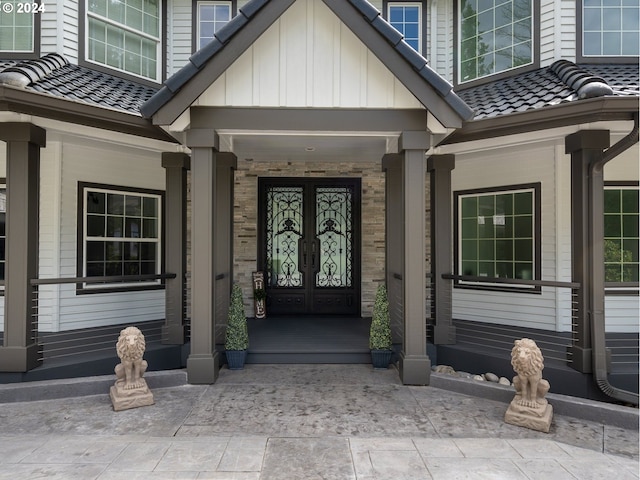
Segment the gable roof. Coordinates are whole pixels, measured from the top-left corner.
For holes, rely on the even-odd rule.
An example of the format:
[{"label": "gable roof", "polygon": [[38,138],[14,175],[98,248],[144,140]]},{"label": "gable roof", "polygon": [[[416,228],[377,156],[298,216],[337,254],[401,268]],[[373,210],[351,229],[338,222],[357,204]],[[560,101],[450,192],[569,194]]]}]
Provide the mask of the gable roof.
[{"label": "gable roof", "polygon": [[[252,0],[239,10],[237,15],[224,27],[218,31],[212,41],[192,56],[184,67],[166,81],[161,89],[141,107],[141,114],[159,124],[169,124],[176,120],[203,92],[293,4],[296,0]],[[445,126],[457,127],[474,116],[474,112],[453,90],[453,86],[430,67],[425,59],[403,40],[403,36],[382,17],[379,11],[366,0],[322,0],[333,12],[391,71],[418,100]]]}]

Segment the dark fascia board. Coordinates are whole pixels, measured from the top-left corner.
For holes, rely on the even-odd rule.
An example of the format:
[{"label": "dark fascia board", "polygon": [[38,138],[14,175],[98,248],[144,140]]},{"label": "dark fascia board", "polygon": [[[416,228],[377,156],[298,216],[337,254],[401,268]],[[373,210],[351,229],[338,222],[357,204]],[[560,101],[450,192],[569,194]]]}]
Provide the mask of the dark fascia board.
[{"label": "dark fascia board", "polygon": [[394,110],[372,109],[274,108],[191,107],[191,129],[233,129],[264,130],[266,125],[269,130],[280,131],[334,131],[381,132],[425,131],[427,127],[427,111],[422,109],[400,109]]},{"label": "dark fascia board", "polygon": [[[239,10],[238,16],[244,15],[243,10],[255,4],[261,7],[252,13],[249,20],[236,21],[237,25],[232,28],[233,35],[227,35],[223,42],[216,40],[193,55],[189,63],[173,76],[141,109],[143,115],[151,118],[155,125],[170,125],[217,79],[293,4],[295,0],[282,0],[271,2],[255,0]],[[352,0],[353,5],[345,0],[322,0],[345,24],[381,61],[432,114],[446,127],[457,128],[465,121],[473,117],[473,111],[456,95],[451,86],[428,67],[425,60],[414,52],[393,45],[365,14],[373,15],[373,9],[365,9],[363,1]],[[380,14],[376,11],[376,21]]]},{"label": "dark fascia board", "polygon": [[175,139],[158,127],[151,124],[149,120],[135,115],[59,98],[45,94],[7,86],[0,86],[0,111],[8,111],[36,116],[128,134],[159,140],[177,143]]},{"label": "dark fascia board", "polygon": [[509,114],[492,118],[468,122],[463,127],[444,139],[439,145],[446,145],[499,137],[574,125],[602,121],[633,120],[633,115],[638,113],[640,102],[640,97],[629,96],[625,97],[613,97],[609,96],[582,100],[528,111]]},{"label": "dark fascia board", "polygon": [[[147,102],[141,108],[142,115],[150,117],[155,125],[170,125],[212,84],[290,7],[296,0],[282,0],[265,2],[254,0],[241,9],[237,16],[245,16],[242,9],[252,9],[247,13],[251,15],[250,22],[238,23],[238,27],[234,29],[234,35],[227,39],[227,43],[223,46],[218,39],[193,55],[188,64],[175,74],[168,82],[173,89],[180,85],[179,90],[172,92],[166,85]],[[262,7],[253,12],[254,5]],[[203,50],[207,58],[202,58]],[[249,28],[240,28],[247,24]],[[215,57],[215,61],[210,60]]]}]

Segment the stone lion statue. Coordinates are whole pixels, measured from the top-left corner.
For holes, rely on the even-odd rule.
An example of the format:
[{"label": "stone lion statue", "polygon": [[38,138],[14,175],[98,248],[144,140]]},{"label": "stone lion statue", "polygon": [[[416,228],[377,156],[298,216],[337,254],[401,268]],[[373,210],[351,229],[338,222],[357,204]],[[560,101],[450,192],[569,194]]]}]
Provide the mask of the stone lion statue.
[{"label": "stone lion statue", "polygon": [[121,330],[116,346],[116,352],[122,363],[115,366],[116,384],[124,389],[128,390],[145,387],[146,383],[142,377],[147,368],[148,364],[143,358],[146,346],[144,336],[140,330],[136,327],[131,326]]},{"label": "stone lion statue", "polygon": [[534,340],[524,338],[519,340],[515,340],[511,355],[511,364],[514,370],[517,374],[513,380],[514,387],[516,391],[516,404],[524,407],[537,408],[542,406],[548,403],[544,397],[549,389],[549,384],[546,380],[542,379],[542,371],[544,367],[543,355]]}]

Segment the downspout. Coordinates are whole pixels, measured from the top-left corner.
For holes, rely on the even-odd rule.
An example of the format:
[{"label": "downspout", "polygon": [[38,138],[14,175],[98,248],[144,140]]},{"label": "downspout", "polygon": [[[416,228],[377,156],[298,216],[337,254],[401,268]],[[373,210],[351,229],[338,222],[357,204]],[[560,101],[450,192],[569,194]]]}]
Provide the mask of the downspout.
[{"label": "downspout", "polygon": [[[591,275],[593,292],[603,292],[599,294],[591,295],[590,315],[593,355],[593,366],[594,378],[601,391],[607,395],[618,400],[638,405],[639,401],[639,394],[613,387],[609,382],[607,370],[607,358],[605,332],[604,297],[604,214],[603,210],[604,200],[604,177],[603,173],[604,165],[634,145],[639,142],[639,113],[634,113],[634,126],[631,132],[604,152],[602,158],[591,165],[589,182],[591,191],[589,209],[589,221],[593,223],[590,232],[591,237],[590,261],[592,270]],[[596,268],[601,270],[599,275],[592,274]]]}]

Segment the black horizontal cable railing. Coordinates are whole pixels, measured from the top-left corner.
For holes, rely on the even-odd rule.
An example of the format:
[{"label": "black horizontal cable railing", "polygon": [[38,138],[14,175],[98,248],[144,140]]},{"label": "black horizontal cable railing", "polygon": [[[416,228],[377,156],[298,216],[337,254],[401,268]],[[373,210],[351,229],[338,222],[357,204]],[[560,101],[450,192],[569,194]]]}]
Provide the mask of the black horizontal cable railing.
[{"label": "black horizontal cable railing", "polygon": [[[89,316],[99,311],[108,324],[94,327],[73,329],[56,332],[40,332],[38,326],[43,322],[43,315],[51,315],[51,302],[45,305],[41,296],[44,292],[44,287],[74,284],[81,285],[98,285],[118,288],[117,292],[95,290],[95,294],[120,295],[133,291],[144,293],[140,286],[153,285],[168,279],[175,279],[176,275],[172,273],[159,274],[116,276],[41,278],[31,280],[33,309],[32,332],[32,341],[39,345],[40,357],[42,362],[71,360],[78,355],[88,356],[104,355],[111,351],[115,356],[115,342],[123,325],[137,326],[143,332],[147,346],[161,343],[164,318],[148,319],[136,319],[143,308],[139,304],[144,304],[145,300],[138,300],[138,305],[126,298],[110,302],[101,310],[98,302],[86,301],[86,298],[98,298],[91,296],[75,296],[74,299],[83,299],[76,304],[68,298],[66,307],[70,314],[78,318],[78,324],[82,325],[82,316]],[[49,298],[46,299],[54,302],[60,301]]]},{"label": "black horizontal cable railing", "polygon": [[[441,278],[462,282],[471,282],[479,284],[501,284],[536,287],[563,289],[570,289],[571,319],[571,332],[556,332],[497,324],[489,324],[480,322],[455,320],[456,334],[457,341],[479,348],[492,348],[507,353],[511,351],[514,338],[525,335],[530,335],[536,342],[547,359],[572,363],[571,349],[566,348],[577,342],[577,294],[581,287],[580,283],[548,280],[509,279],[500,277],[483,277],[467,275],[444,274]],[[637,372],[640,352],[638,333],[606,333],[606,345],[611,358],[612,371],[633,369]],[[630,289],[639,287],[639,282],[605,282],[605,288],[612,289],[626,288]]]},{"label": "black horizontal cable railing", "polygon": [[526,336],[531,337],[538,345],[546,359],[562,362],[572,363],[572,355],[570,347],[577,339],[577,307],[576,300],[578,291],[581,287],[580,283],[563,281],[545,280],[536,280],[449,274],[443,274],[442,278],[471,284],[490,285],[504,285],[522,287],[539,287],[571,290],[569,298],[571,313],[571,332],[555,332],[507,325],[458,320],[454,322],[456,329],[456,341],[480,349],[492,349],[508,356],[512,349],[514,340]]}]

